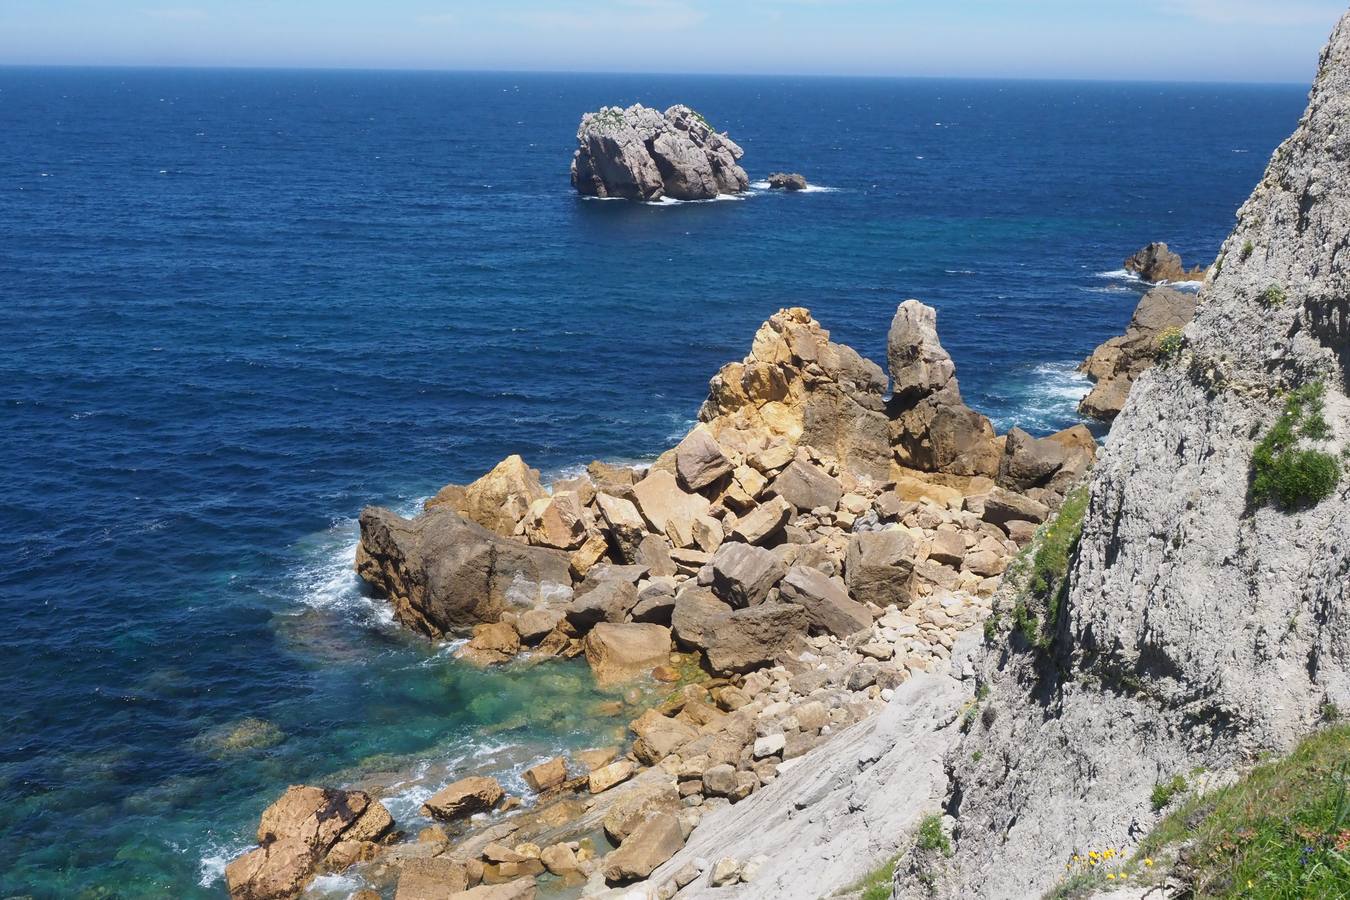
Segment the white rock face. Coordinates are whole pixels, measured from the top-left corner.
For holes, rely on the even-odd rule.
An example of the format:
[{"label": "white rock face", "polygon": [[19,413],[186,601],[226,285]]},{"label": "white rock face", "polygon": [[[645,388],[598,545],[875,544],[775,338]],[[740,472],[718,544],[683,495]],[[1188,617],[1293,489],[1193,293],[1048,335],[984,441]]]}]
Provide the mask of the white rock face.
[{"label": "white rock face", "polygon": [[572,185],[583,195],[649,201],[668,197],[679,200],[713,199],[720,194],[736,194],[749,189],[749,178],[738,163],[744,151],[725,135],[714,131],[705,119],[687,106],[675,105],[663,113],[636,104],[625,109],[610,106],[583,116],[577,134],[578,148],[574,155],[571,172]]},{"label": "white rock face", "polygon": [[[1074,849],[1131,846],[1157,822],[1147,799],[1155,783],[1200,766],[1219,770],[1251,760],[1260,750],[1284,751],[1317,723],[1324,702],[1350,709],[1350,476],[1344,476],[1333,495],[1310,507],[1289,511],[1248,502],[1252,449],[1284,405],[1280,393],[1320,379],[1326,386],[1326,416],[1334,435],[1324,448],[1337,453],[1350,439],[1350,404],[1345,397],[1350,348],[1350,130],[1350,14],[1334,32],[1299,128],[1275,153],[1203,288],[1180,355],[1149,370],[1135,383],[1097,464],[1073,581],[1054,644],[1045,656],[1010,650],[1005,638],[987,648],[982,664],[995,716],[976,725],[948,758],[954,778],[947,811],[956,817],[957,854],[940,880],[938,896],[996,898],[1038,896],[1055,885]],[[896,884],[898,897],[933,896],[901,865]],[[1279,287],[1284,300],[1272,303],[1270,286]]]}]

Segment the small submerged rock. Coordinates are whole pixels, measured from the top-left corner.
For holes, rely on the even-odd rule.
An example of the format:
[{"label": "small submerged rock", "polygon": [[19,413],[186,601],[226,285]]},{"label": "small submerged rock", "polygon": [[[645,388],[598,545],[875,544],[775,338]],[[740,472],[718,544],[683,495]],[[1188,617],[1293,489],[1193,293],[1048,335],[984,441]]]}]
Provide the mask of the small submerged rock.
[{"label": "small submerged rock", "polygon": [[213,758],[220,759],[244,754],[249,752],[271,748],[283,742],[286,736],[282,729],[272,722],[257,717],[250,717],[207,730],[194,741],[196,747]]}]

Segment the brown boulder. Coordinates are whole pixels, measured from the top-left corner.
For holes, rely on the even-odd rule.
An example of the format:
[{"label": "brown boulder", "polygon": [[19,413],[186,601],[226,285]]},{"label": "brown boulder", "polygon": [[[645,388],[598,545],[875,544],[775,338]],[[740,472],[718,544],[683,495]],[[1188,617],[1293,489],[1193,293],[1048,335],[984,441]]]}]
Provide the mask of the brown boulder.
[{"label": "brown boulder", "polygon": [[698,491],[710,485],[731,472],[733,467],[715,440],[703,428],[695,428],[676,446],[676,472],[681,483],[691,491]]},{"label": "brown boulder", "polygon": [[450,895],[449,900],[535,900],[537,891],[534,877],[525,877],[497,884],[483,884],[463,892]]},{"label": "brown boulder", "polygon": [[789,502],[781,497],[775,497],[738,520],[732,531],[732,537],[749,544],[763,545],[779,534],[792,516],[793,508]]},{"label": "brown boulder", "polygon": [[455,654],[456,657],[472,664],[481,666],[502,664],[511,661],[520,650],[521,642],[515,627],[506,623],[489,623],[474,626],[472,639]]},{"label": "brown boulder", "polygon": [[446,858],[413,858],[405,861],[401,866],[394,900],[446,900],[467,890],[470,885],[466,865]]},{"label": "brown boulder", "polygon": [[685,586],[676,595],[671,616],[672,631],[676,639],[684,646],[699,649],[705,649],[710,643],[718,622],[731,614],[733,608],[720,600],[708,590],[692,586]]},{"label": "brown boulder", "polygon": [[914,572],[916,549],[915,543],[908,533],[899,529],[889,529],[881,531],[854,533],[850,538],[845,560],[845,580],[851,596],[860,602],[869,602],[882,607],[893,605],[906,608],[914,597]]},{"label": "brown boulder", "polygon": [[393,820],[386,809],[363,792],[335,790],[308,786],[292,786],[262,814],[257,832],[259,847],[233,860],[226,868],[225,876],[230,896],[236,900],[269,900],[297,895],[309,883],[330,851],[340,842],[371,842],[384,837],[393,828]]},{"label": "brown boulder", "polygon": [[566,760],[560,756],[526,769],[523,773],[523,779],[530,788],[537,793],[542,792],[562,784],[567,778],[567,769]]},{"label": "brown boulder", "polygon": [[603,622],[596,625],[584,638],[584,650],[587,661],[600,685],[611,684],[637,676],[668,660],[672,647],[670,629],[660,625],[645,623],[630,623],[620,624]]},{"label": "brown boulder", "polygon": [[798,460],[785,468],[772,482],[771,489],[776,496],[783,499],[802,513],[820,508],[834,510],[843,494],[843,488],[839,481],[817,466]]},{"label": "brown boulder", "polygon": [[614,884],[646,878],[659,866],[675,855],[684,845],[684,834],[678,818],[669,812],[655,812],[648,816],[624,841],[621,846],[604,857],[601,863],[601,869],[607,882]]},{"label": "brown boulder", "polygon": [[356,573],[393,603],[395,615],[402,623],[432,637],[443,637],[447,632],[497,620],[508,602],[527,602],[571,585],[567,556],[557,551],[529,546],[497,535],[446,508],[434,509],[408,520],[386,509],[368,507],[360,515],[361,540],[356,555]]},{"label": "brown boulder", "polygon": [[492,470],[464,488],[449,486],[428,502],[427,509],[449,507],[467,519],[503,536],[510,536],[528,512],[532,503],[548,496],[539,479],[539,472],[528,467],[519,455],[511,455],[496,465]]},{"label": "brown boulder", "polygon": [[491,810],[501,802],[506,793],[495,779],[484,776],[471,776],[452,783],[439,791],[426,801],[422,808],[423,814],[447,821]]},{"label": "brown boulder", "polygon": [[942,472],[960,475],[995,475],[998,466],[999,450],[994,429],[988,419],[967,407],[961,397],[954,364],[938,339],[935,309],[912,299],[900,304],[888,335],[888,357],[893,385],[891,435],[897,461],[903,466],[929,472]]},{"label": "brown boulder", "polygon": [[763,602],[785,573],[785,568],[778,555],[769,550],[738,542],[728,542],[721,545],[712,558],[712,590],[716,596],[734,607],[747,607]]},{"label": "brown boulder", "polygon": [[809,626],[809,619],[803,607],[791,603],[768,602],[747,608],[735,610],[725,617],[712,623],[705,650],[709,666],[718,673],[744,672],[770,664],[786,650],[792,638],[806,634]]},{"label": "brown boulder", "polygon": [[583,502],[575,492],[556,492],[550,497],[534,500],[528,511],[525,527],[525,536],[531,544],[563,550],[575,550],[581,547],[588,535],[586,515]]},{"label": "brown boulder", "polygon": [[817,569],[801,566],[795,566],[789,570],[780,584],[780,590],[784,600],[800,605],[806,611],[812,633],[828,633],[841,638],[869,629],[873,623],[872,615],[863,605],[850,598],[844,584]]}]

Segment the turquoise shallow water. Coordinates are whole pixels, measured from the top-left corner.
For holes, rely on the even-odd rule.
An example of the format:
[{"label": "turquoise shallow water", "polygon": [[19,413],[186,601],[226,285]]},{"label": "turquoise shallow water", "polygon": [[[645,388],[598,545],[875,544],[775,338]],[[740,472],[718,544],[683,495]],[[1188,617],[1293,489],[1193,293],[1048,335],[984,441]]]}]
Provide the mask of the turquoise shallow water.
[{"label": "turquoise shallow water", "polygon": [[[219,865],[246,841],[259,811],[290,782],[426,773],[477,762],[508,774],[552,747],[597,743],[618,724],[587,713],[597,696],[580,666],[478,674],[395,626],[349,574],[357,512],[372,501],[408,510],[447,481],[470,479],[511,451],[552,473],[596,457],[637,460],[658,453],[691,422],[716,367],[745,353],[756,325],[781,306],[806,304],[841,339],[882,361],[886,326],[898,301],[912,295],[935,304],[968,400],[1005,427],[1063,428],[1084,388],[1072,365],[1126,322],[1141,288],[1116,271],[1128,251],[1163,238],[1194,262],[1210,259],[1273,147],[1297,122],[1304,91],[1281,87],[507,75],[0,69],[0,331],[4,545],[0,549],[1,645],[11,663],[0,674],[0,831],[6,836],[0,895],[220,897]],[[692,104],[744,145],[751,176],[796,169],[830,190],[790,197],[757,192],[741,201],[654,207],[577,200],[566,181],[576,122],[583,109],[633,101]],[[222,755],[213,741],[249,716],[272,724],[263,747]]]}]

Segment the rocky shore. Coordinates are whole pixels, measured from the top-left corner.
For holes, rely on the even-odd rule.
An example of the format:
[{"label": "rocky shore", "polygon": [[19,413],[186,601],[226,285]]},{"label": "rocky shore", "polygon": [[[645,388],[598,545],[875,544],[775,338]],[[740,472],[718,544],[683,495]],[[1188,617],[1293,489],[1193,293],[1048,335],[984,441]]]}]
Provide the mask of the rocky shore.
[{"label": "rocky shore", "polygon": [[1154,283],[1200,282],[1204,280],[1208,267],[1201,266],[1187,270],[1178,254],[1170,250],[1167,244],[1162,242],[1154,242],[1143,247],[1124,261],[1125,270],[1138,275],[1143,281]]},{"label": "rocky shore", "polygon": [[[872,720],[912,680],[949,682],[943,697],[974,691],[952,649],[987,618],[1001,575],[1093,463],[1096,443],[1082,426],[1041,439],[1016,429],[1004,436],[962,402],[953,363],[937,338],[935,310],[911,299],[898,307],[887,339],[889,373],[830,337],[805,309],[782,309],[760,327],[744,360],[728,364],[713,378],[696,427],[646,469],[592,463],[584,475],[544,484],[519,456],[508,457],[475,483],[445,487],[411,520],[379,507],[363,511],[356,571],[391,604],[399,622],[432,638],[468,637],[456,654],[473,665],[536,664],[555,658],[584,657],[600,684],[669,683],[669,696],[631,722],[632,743],[549,760],[523,773],[531,796],[510,798],[497,780],[470,772],[427,799],[421,813],[442,823],[408,839],[377,799],[360,792],[294,787],[262,816],[257,849],[233,862],[226,873],[232,896],[245,900],[292,896],[319,872],[353,869],[400,900],[447,896],[514,897],[568,887],[592,896],[643,881],[678,854],[700,823],[754,796],[831,738]],[[644,888],[659,896],[769,877],[754,859],[705,860],[700,856]]]},{"label": "rocky shore", "polygon": [[1138,304],[1124,334],[1110,339],[1099,346],[1078,368],[1094,382],[1093,390],[1079,403],[1079,412],[1084,416],[1105,421],[1113,420],[1122,409],[1134,381],[1161,358],[1167,357],[1181,338],[1182,330],[1195,315],[1196,297],[1194,293],[1158,286],[1149,291]]}]

